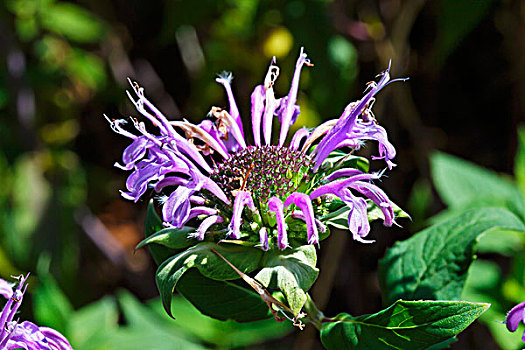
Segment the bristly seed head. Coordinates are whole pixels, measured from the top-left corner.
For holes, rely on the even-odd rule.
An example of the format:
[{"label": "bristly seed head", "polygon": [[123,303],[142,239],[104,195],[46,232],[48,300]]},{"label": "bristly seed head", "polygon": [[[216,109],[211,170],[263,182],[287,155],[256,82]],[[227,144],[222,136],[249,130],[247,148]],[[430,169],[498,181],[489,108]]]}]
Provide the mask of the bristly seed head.
[{"label": "bristly seed head", "polygon": [[253,199],[257,198],[259,202],[267,202],[273,195],[285,199],[287,195],[298,190],[303,184],[307,184],[310,180],[309,171],[313,163],[310,157],[287,147],[281,147],[273,145],[266,145],[257,147],[248,147],[239,151],[223,162],[215,165],[211,177],[221,188],[226,194],[233,198],[236,190],[246,190],[252,192]]}]

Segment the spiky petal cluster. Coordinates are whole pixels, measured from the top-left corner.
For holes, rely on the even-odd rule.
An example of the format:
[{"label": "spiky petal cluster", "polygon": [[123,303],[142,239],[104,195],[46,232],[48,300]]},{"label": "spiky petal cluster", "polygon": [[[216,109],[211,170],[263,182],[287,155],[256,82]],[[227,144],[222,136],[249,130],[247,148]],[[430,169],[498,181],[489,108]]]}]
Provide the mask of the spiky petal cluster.
[{"label": "spiky petal cluster", "polygon": [[55,330],[47,327],[40,327],[28,321],[20,322],[13,319],[21,303],[27,287],[26,283],[27,277],[20,276],[18,285],[15,290],[9,283],[0,278],[0,293],[7,301],[0,315],[0,324],[2,325],[0,333],[0,349],[10,350],[13,349],[39,350],[71,350],[72,347],[64,336]]},{"label": "spiky petal cluster", "polygon": [[[223,74],[215,80],[224,86],[229,102],[229,110],[213,107],[209,114],[215,120],[204,120],[198,126],[185,121],[170,121],[145,97],[143,89],[134,83],[130,84],[136,97],[129,95],[139,112],[157,129],[157,133],[149,133],[144,122],[132,118],[133,124],[139,134],[131,133],[121,120],[110,120],[113,130],[132,139],[132,143],[124,151],[120,168],[133,171],[126,181],[127,191],[121,193],[126,198],[136,201],[151,187],[162,197],[162,218],[166,226],[184,227],[191,219],[196,228],[191,236],[200,240],[207,239],[218,240],[227,238],[248,241],[258,240],[261,247],[266,250],[273,246],[283,250],[289,246],[289,236],[300,236],[310,244],[319,243],[319,233],[327,230],[321,213],[336,196],[349,207],[348,226],[355,239],[361,241],[370,231],[367,215],[367,204],[372,201],[383,211],[385,225],[391,225],[395,219],[392,204],[384,192],[371,182],[381,175],[363,173],[355,168],[336,168],[326,172],[322,166],[333,151],[343,148],[356,151],[366,140],[376,140],[379,144],[379,158],[384,159],[390,169],[394,166],[395,149],[388,140],[385,129],[378,125],[371,111],[375,95],[389,83],[389,69],[380,74],[379,82],[369,82],[364,98],[348,105],[340,118],[327,121],[313,130],[299,129],[293,136],[289,144],[285,145],[289,130],[301,112],[297,100],[300,72],[304,66],[313,66],[301,49],[288,95],[280,98],[275,97],[273,88],[280,71],[273,59],[262,85],[256,86],[251,96],[251,121],[254,145],[247,144],[240,114],[231,89],[231,74]],[[275,118],[281,125],[277,144],[272,145],[272,131]]]}]

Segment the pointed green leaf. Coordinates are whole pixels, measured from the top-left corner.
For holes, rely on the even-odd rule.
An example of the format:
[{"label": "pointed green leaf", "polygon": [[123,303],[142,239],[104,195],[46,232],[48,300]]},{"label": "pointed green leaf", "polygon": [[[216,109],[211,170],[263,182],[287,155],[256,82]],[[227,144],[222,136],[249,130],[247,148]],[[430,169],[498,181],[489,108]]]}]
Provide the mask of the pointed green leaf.
[{"label": "pointed green leaf", "polygon": [[205,277],[196,269],[190,269],[182,277],[177,285],[177,291],[195,306],[203,314],[219,320],[234,320],[238,322],[250,322],[269,318],[271,316],[268,306],[264,303],[259,295],[242,280],[222,281],[213,280]]},{"label": "pointed green leaf", "polygon": [[301,310],[307,299],[306,293],[318,277],[319,271],[316,267],[316,254],[314,245],[307,245],[292,249],[287,249],[283,251],[271,251],[266,253],[263,264],[265,266],[254,278],[267,288],[281,290],[285,296],[289,306],[296,316]]},{"label": "pointed green leaf", "polygon": [[[156,232],[161,231],[165,228],[160,218],[157,214],[152,200],[151,200],[148,206],[145,222],[145,234],[146,239],[151,236],[155,234]],[[154,260],[159,265],[168,258],[177,252],[176,251],[168,248],[168,247],[160,245],[150,245],[149,249]]]},{"label": "pointed green leaf", "polygon": [[[179,280],[186,271],[191,268],[196,268],[206,277],[217,280],[229,280],[238,279],[239,275],[223,260],[211,250],[213,248],[225,257],[228,261],[239,269],[242,273],[248,273],[258,268],[262,255],[262,250],[256,248],[252,248],[229,244],[223,244],[219,245],[211,242],[204,242],[196,245],[165,260],[158,268],[156,275],[156,282],[166,311],[171,317],[171,301],[173,292]],[[210,299],[210,303],[213,303],[212,295],[209,295]]]},{"label": "pointed green leaf", "polygon": [[399,300],[386,309],[375,314],[353,317],[347,314],[340,314],[329,322],[324,322],[321,331],[321,338],[323,345],[329,349],[399,349],[407,350],[416,349],[425,349],[433,345],[444,342],[460,333],[489,308],[490,304],[464,302],[444,301],[405,301]]},{"label": "pointed green leaf", "polygon": [[180,229],[174,228],[166,228],[157,232],[146,238],[137,245],[136,248],[137,249],[153,243],[167,247],[171,249],[182,249],[198,243],[200,242],[196,239],[188,238],[189,234],[195,232],[194,228],[186,226]]},{"label": "pointed green leaf", "polygon": [[435,225],[418,233],[409,239],[397,243],[387,251],[386,256],[379,262],[379,276],[383,297],[384,304],[388,305],[398,299],[412,300],[423,299],[431,299],[454,300],[460,299],[468,269],[474,257],[475,246],[479,236],[486,231],[494,229],[506,229],[524,231],[525,226],[521,220],[508,210],[501,208],[485,208],[472,210],[441,224]]}]

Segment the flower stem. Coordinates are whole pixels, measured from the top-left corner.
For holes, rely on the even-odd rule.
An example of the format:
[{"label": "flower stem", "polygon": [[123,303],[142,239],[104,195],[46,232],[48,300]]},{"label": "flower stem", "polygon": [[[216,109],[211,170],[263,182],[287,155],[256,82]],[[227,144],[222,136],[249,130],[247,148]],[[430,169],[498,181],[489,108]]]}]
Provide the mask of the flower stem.
[{"label": "flower stem", "polygon": [[325,317],[322,311],[320,311],[309,294],[307,294],[307,300],[303,308],[307,314],[307,317],[313,326],[319,331],[320,331],[322,324],[322,323],[325,318]]}]

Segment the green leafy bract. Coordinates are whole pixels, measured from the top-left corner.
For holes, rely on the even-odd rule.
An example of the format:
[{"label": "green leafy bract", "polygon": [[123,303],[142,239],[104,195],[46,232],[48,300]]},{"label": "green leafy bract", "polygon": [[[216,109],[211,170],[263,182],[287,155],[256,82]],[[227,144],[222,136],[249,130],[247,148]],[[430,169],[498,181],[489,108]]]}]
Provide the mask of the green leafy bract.
[{"label": "green leafy bract", "polygon": [[315,267],[317,258],[314,245],[307,245],[292,249],[287,249],[283,251],[271,251],[266,253],[264,257],[263,263],[263,267],[254,278],[267,288],[281,290],[285,296],[289,306],[295,316],[300,312],[307,299],[306,293],[315,281],[320,271]]},{"label": "green leafy bract", "polygon": [[460,299],[462,290],[467,276],[467,271],[474,258],[475,246],[480,235],[488,230],[499,229],[506,229],[524,231],[525,226],[521,220],[508,210],[501,208],[485,208],[471,210],[446,222],[431,227],[422,231],[405,241],[396,243],[386,254],[379,264],[379,276],[383,297],[384,304],[388,305],[398,299],[415,300],[419,299],[452,300]]},{"label": "green leafy bract", "polygon": [[271,316],[267,305],[262,301],[261,297],[242,280],[222,281],[213,280],[205,277],[196,269],[189,269],[180,279],[177,285],[177,291],[189,301],[203,314],[219,320],[234,320],[238,322],[250,322],[265,319]]},{"label": "green leafy bract", "polygon": [[353,317],[347,314],[340,314],[329,322],[324,322],[321,331],[321,338],[323,345],[329,349],[425,349],[435,344],[439,344],[452,338],[465,329],[485,311],[489,308],[490,304],[464,302],[444,301],[405,301],[399,300],[386,309],[375,314]]},{"label": "green leafy bract", "polygon": [[159,231],[149,236],[139,243],[136,247],[137,250],[142,247],[153,243],[156,244],[161,245],[174,250],[183,249],[196,244],[200,242],[196,239],[188,238],[188,235],[193,232],[196,232],[194,228],[186,226],[180,229],[174,228],[166,228]]},{"label": "green leafy bract", "polygon": [[238,274],[223,260],[211,250],[213,248],[221,254],[231,263],[244,273],[248,273],[258,268],[263,253],[261,249],[247,247],[231,244],[219,244],[208,242],[204,242],[196,245],[165,260],[158,268],[156,275],[156,282],[165,308],[168,314],[172,316],[171,309],[171,299],[175,288],[179,280],[186,271],[191,268],[197,268],[201,274],[208,278],[216,280],[231,280],[239,278]]}]

